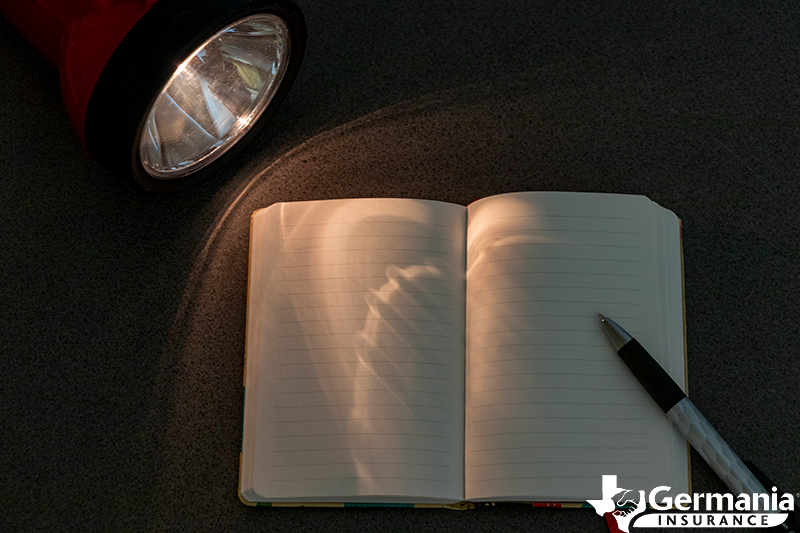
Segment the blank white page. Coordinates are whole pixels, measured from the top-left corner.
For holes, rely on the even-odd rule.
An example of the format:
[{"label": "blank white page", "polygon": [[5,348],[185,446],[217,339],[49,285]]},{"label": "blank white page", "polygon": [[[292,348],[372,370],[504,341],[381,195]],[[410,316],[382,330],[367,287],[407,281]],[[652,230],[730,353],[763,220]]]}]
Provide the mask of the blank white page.
[{"label": "blank white page", "polygon": [[468,210],[467,333],[466,489],[467,499],[573,501],[599,498],[602,474],[618,474],[619,487],[648,490],[661,484],[688,491],[687,445],[610,346],[596,313],[601,312],[621,324],[654,354],[679,383],[685,383],[679,219],[644,197],[577,193],[521,193],[496,196],[473,203]]},{"label": "blank white page", "polygon": [[277,204],[254,214],[251,248],[247,354],[248,365],[257,357],[257,375],[247,381],[245,421],[255,420],[254,433],[245,428],[242,468],[252,467],[252,490],[245,495],[263,501],[317,501],[408,502],[463,501],[464,283],[466,210],[463,206],[418,200],[388,199],[360,199]]}]

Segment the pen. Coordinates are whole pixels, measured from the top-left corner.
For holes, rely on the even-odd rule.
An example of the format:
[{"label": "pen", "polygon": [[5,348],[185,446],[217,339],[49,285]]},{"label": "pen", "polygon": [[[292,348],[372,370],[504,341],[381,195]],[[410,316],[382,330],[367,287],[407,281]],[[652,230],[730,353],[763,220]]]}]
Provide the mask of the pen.
[{"label": "pen", "polygon": [[[599,313],[600,319],[615,350],[634,375],[667,416],[734,494],[770,494],[759,479],[722,438],[675,382],[645,349],[641,344],[616,323]],[[756,469],[764,482],[773,485],[761,472]]]}]

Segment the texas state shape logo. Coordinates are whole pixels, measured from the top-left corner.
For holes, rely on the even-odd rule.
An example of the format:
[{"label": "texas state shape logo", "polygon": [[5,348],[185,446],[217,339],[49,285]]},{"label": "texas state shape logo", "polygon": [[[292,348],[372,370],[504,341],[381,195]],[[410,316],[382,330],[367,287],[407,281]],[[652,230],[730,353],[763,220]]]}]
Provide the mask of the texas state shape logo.
[{"label": "texas state shape logo", "polygon": [[630,533],[630,524],[635,517],[645,511],[646,507],[645,494],[643,490],[637,492],[617,487],[617,475],[602,475],[602,500],[587,500],[594,508],[597,514],[605,518],[612,533]]}]

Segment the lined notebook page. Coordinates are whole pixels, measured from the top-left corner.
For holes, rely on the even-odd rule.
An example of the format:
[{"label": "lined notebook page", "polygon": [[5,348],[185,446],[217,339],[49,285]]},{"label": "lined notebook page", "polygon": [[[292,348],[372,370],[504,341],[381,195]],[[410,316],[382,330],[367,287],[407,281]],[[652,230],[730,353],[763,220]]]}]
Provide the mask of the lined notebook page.
[{"label": "lined notebook page", "polygon": [[[260,499],[268,501],[463,501],[464,283],[466,210],[461,206],[428,201],[363,199],[277,204],[254,215],[248,325],[248,362],[258,357],[256,433],[252,437],[253,485]],[[248,380],[246,410],[252,397]]]},{"label": "lined notebook page", "polygon": [[597,316],[598,311],[614,319],[642,342],[680,383],[684,383],[684,368],[679,220],[644,197],[566,193],[519,193],[494,197],[471,204],[468,211],[467,331],[466,492],[468,499],[509,499],[571,502],[600,497],[602,474],[618,474],[619,487],[642,489],[665,485],[688,490],[686,443],[612,350]]}]

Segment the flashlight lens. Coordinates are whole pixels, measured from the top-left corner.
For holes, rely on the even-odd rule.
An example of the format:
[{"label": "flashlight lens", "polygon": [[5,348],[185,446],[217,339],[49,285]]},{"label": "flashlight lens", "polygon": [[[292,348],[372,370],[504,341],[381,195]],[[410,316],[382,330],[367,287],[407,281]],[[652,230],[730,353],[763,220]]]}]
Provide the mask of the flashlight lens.
[{"label": "flashlight lens", "polygon": [[289,60],[289,30],[282,18],[268,14],[260,14],[244,18],[228,26],[209,39],[181,64],[152,104],[143,128],[140,143],[139,157],[146,172],[157,179],[167,180],[181,178],[202,168],[218,158],[236,143],[251,127],[267,107],[281,82]]}]

